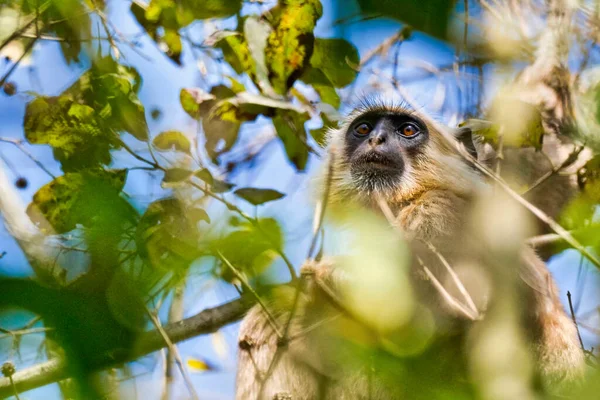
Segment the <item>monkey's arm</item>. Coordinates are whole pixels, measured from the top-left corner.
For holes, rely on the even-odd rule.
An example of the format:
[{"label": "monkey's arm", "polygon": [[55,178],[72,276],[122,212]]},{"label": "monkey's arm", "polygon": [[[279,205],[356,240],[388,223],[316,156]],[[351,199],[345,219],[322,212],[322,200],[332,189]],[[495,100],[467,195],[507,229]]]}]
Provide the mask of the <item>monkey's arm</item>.
[{"label": "monkey's arm", "polygon": [[547,381],[554,383],[562,381],[571,382],[581,378],[584,371],[584,354],[580,345],[575,324],[565,311],[559,297],[559,292],[551,275],[546,265],[539,257],[531,247],[525,247],[522,257],[523,262],[520,272],[521,279],[533,290],[533,302],[530,306],[529,314],[535,326],[536,348],[541,371]]},{"label": "monkey's arm", "polygon": [[396,222],[400,228],[415,235],[418,239],[444,238],[450,235],[454,232],[460,232],[461,218],[466,208],[469,201],[448,190],[431,190],[425,192],[407,206],[402,208],[397,215]]},{"label": "monkey's arm", "polygon": [[[264,309],[258,305],[252,308],[242,322],[239,335],[238,366],[236,380],[236,400],[282,399],[307,400],[319,398],[322,375],[319,366],[318,352],[309,351],[311,335],[303,333],[319,311],[315,302],[316,286],[313,280],[318,280],[327,285],[336,285],[339,279],[331,261],[310,262],[303,265],[301,272],[306,283],[294,308],[293,301],[280,302],[276,300],[267,303],[267,307],[277,326],[277,333]],[[290,320],[290,328],[285,341],[277,335],[285,335],[285,326]],[[289,288],[287,295],[288,300],[296,295],[296,288]],[[290,314],[292,307],[294,309],[291,321]]]}]

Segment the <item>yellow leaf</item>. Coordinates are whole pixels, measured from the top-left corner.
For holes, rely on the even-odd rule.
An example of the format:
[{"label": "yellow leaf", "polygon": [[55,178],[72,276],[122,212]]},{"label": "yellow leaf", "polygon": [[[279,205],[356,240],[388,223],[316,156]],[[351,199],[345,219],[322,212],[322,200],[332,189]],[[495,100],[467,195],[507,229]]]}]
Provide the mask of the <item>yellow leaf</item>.
[{"label": "yellow leaf", "polygon": [[190,369],[197,372],[210,371],[217,369],[206,361],[200,359],[188,358],[187,360],[187,364]]}]

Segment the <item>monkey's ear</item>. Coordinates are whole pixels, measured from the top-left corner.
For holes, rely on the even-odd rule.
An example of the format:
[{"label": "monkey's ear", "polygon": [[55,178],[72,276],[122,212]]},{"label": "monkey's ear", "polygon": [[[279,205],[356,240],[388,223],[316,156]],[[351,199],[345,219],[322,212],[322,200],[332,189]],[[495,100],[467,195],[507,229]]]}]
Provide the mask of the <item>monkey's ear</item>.
[{"label": "monkey's ear", "polygon": [[473,140],[473,136],[472,131],[470,127],[463,126],[456,129],[454,133],[455,138],[464,145],[469,154],[477,160],[477,151]]}]

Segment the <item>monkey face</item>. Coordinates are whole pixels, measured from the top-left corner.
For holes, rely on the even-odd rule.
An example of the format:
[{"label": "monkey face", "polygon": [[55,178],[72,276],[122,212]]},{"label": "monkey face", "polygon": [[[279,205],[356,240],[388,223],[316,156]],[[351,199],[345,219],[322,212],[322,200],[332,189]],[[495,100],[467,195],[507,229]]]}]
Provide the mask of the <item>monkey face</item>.
[{"label": "monkey face", "polygon": [[393,190],[402,183],[403,177],[410,168],[412,160],[422,153],[429,135],[426,125],[419,119],[407,113],[398,113],[397,112],[367,112],[354,119],[348,126],[345,139],[345,155],[350,165],[350,170],[354,183],[358,189],[368,192]]}]

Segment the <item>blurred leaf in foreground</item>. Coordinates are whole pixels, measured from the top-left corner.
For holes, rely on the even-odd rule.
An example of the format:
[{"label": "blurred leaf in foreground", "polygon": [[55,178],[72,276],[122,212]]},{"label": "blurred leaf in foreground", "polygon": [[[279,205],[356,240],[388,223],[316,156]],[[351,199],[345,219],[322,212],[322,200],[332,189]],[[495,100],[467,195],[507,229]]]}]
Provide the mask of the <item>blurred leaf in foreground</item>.
[{"label": "blurred leaf in foreground", "polygon": [[450,16],[455,4],[455,0],[357,0],[360,7],[363,13],[372,15],[373,14],[388,18],[394,18],[419,30],[438,38],[443,39],[447,39]]}]

